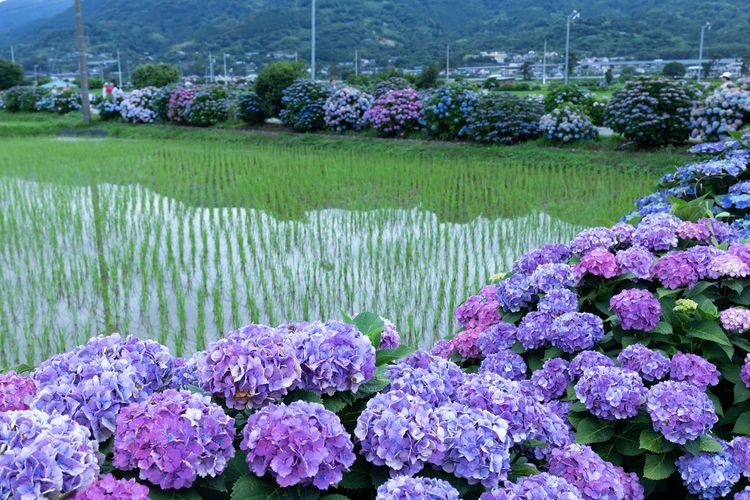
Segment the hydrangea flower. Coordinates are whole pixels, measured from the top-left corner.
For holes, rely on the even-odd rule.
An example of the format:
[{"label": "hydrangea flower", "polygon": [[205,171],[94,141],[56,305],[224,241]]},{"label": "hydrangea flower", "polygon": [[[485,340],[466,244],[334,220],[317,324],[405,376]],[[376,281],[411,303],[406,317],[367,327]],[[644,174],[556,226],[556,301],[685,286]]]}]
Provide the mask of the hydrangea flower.
[{"label": "hydrangea flower", "polygon": [[481,373],[488,372],[497,374],[510,380],[521,380],[525,378],[527,367],[523,357],[509,349],[501,349],[494,353],[487,356],[481,363],[478,372]]},{"label": "hydrangea flower", "polygon": [[[542,347],[548,343],[553,323],[558,320],[550,314],[537,311],[533,311],[524,316],[516,331],[518,340],[525,349],[534,349]],[[569,314],[579,314],[577,313],[566,313]]]},{"label": "hydrangea flower", "polygon": [[430,352],[433,355],[444,359],[448,359],[453,354],[454,350],[454,346],[451,341],[445,340],[439,340],[434,345]]},{"label": "hydrangea flower", "polygon": [[703,452],[695,456],[688,453],[678,458],[675,463],[678,471],[689,493],[696,495],[701,499],[712,499],[727,495],[739,480],[741,476],[740,468],[734,463],[730,454],[725,451],[718,453]]},{"label": "hydrangea flower", "polygon": [[541,101],[533,97],[525,96],[518,96],[505,92],[493,92],[479,96],[472,112],[467,118],[467,124],[463,130],[465,136],[474,142],[487,143],[512,144],[521,141],[537,138],[541,133],[539,126],[539,121],[544,111]]},{"label": "hydrangea flower", "polygon": [[672,380],[688,382],[704,390],[710,385],[713,386],[719,384],[719,372],[715,365],[714,365],[700,356],[694,354],[678,352],[672,356],[670,364],[670,377]]},{"label": "hydrangea flower", "polygon": [[463,303],[456,308],[454,312],[454,316],[463,327],[468,329],[473,328],[477,328],[483,330],[489,326],[498,323],[502,319],[498,311],[500,304],[497,300],[497,286],[493,285],[488,285],[483,287],[479,294],[471,296]]},{"label": "hydrangea flower", "polygon": [[654,266],[654,272],[664,287],[671,289],[686,287],[690,288],[697,283],[701,276],[699,265],[689,253],[685,251],[673,251],[664,255],[658,260]]},{"label": "hydrangea flower", "polygon": [[599,317],[589,313],[566,313],[554,319],[549,336],[551,344],[565,352],[570,353],[591,348],[598,343],[604,335],[603,321]]},{"label": "hydrangea flower", "polygon": [[353,445],[338,416],[317,403],[298,401],[287,405],[269,405],[249,417],[244,430],[240,448],[247,451],[247,462],[251,471],[260,476],[269,473],[283,487],[299,484],[306,486],[312,485],[322,490],[339,482],[354,462]]},{"label": "hydrangea flower", "polygon": [[747,486],[746,488],[739,492],[734,494],[733,500],[750,500],[750,486]]},{"label": "hydrangea flower", "polygon": [[750,354],[748,354],[745,359],[739,375],[741,380],[746,386],[750,388]]},{"label": "hydrangea flower", "polygon": [[140,89],[136,89],[124,95],[119,104],[120,114],[125,121],[132,123],[151,123],[155,121],[158,115],[154,107],[155,105],[154,100],[156,96],[157,89],[153,87],[147,87]]},{"label": "hydrangea flower", "polygon": [[586,370],[599,366],[608,367],[614,367],[615,363],[612,359],[596,351],[586,350],[577,354],[569,364],[568,371],[571,380],[575,380],[581,377]]},{"label": "hydrangea flower", "polygon": [[113,465],[122,470],[138,470],[140,479],[147,480],[163,489],[170,488],[180,489],[191,486],[197,477],[216,476],[222,473],[235,453],[233,442],[235,436],[234,419],[227,416],[220,406],[212,403],[209,397],[189,392],[170,389],[163,392],[151,395],[146,401],[132,404],[121,410],[118,416],[114,444]]},{"label": "hydrangea flower", "polygon": [[603,248],[594,248],[583,256],[580,262],[576,267],[577,271],[582,274],[585,273],[606,278],[611,278],[618,275],[618,267],[615,255]]},{"label": "hydrangea flower", "polygon": [[558,316],[570,312],[576,312],[578,309],[578,298],[575,292],[565,289],[556,289],[551,291],[541,298],[538,304],[537,310],[554,316]]},{"label": "hydrangea flower", "polygon": [[128,480],[124,479],[117,479],[110,474],[106,474],[85,488],[77,491],[74,500],[103,500],[107,499],[118,500],[128,499],[129,500],[149,500],[149,489],[145,486],[138,483],[133,479]]},{"label": "hydrangea flower", "polygon": [[98,443],[91,439],[91,432],[64,415],[52,415],[36,410],[0,412],[0,497],[24,499],[53,498],[87,486],[95,480],[99,472],[98,453]]},{"label": "hydrangea flower", "polygon": [[556,399],[564,394],[571,379],[568,373],[568,362],[561,358],[552,358],[545,361],[541,369],[535,370],[532,374],[530,381],[537,397],[542,401],[548,401]]},{"label": "hydrangea flower", "polygon": [[566,264],[542,264],[531,274],[530,279],[531,284],[537,292],[543,292],[547,293],[553,290],[563,288],[572,287],[576,285],[577,279],[576,275],[572,267]]},{"label": "hydrangea flower", "polygon": [[679,238],[685,240],[695,240],[703,242],[707,241],[711,238],[711,233],[709,229],[705,224],[687,221],[683,221],[676,227],[676,233]]},{"label": "hydrangea flower", "polygon": [[594,228],[586,229],[577,234],[571,242],[570,247],[573,254],[581,256],[596,248],[602,248],[606,250],[614,248],[617,244],[617,237],[612,229],[604,227],[596,227]]},{"label": "hydrangea flower", "polygon": [[301,375],[300,363],[294,353],[293,347],[281,333],[263,325],[247,325],[209,346],[205,357],[199,359],[198,373],[201,384],[209,392],[225,400],[227,406],[234,409],[257,408],[282,398],[299,383]]},{"label": "hydrangea flower", "polygon": [[387,368],[386,375],[390,382],[390,390],[397,391],[402,391],[407,394],[418,397],[426,403],[436,406],[443,404],[449,401],[457,389],[464,381],[464,375],[459,366],[452,362],[429,354],[422,351],[417,351]]},{"label": "hydrangea flower", "polygon": [[399,332],[394,324],[390,320],[381,317],[384,323],[384,327],[381,333],[381,342],[377,349],[384,350],[389,350],[398,348],[400,346],[401,340]]},{"label": "hydrangea flower", "polygon": [[489,327],[480,333],[477,339],[477,345],[483,355],[488,356],[501,350],[508,349],[515,343],[517,336],[517,330],[515,325],[501,321]]},{"label": "hydrangea flower", "polygon": [[741,278],[750,275],[750,266],[747,264],[739,257],[729,253],[723,253],[713,258],[708,266],[708,276],[715,279],[723,277]]},{"label": "hydrangea flower", "polygon": [[507,478],[510,467],[509,447],[513,443],[508,435],[508,424],[502,418],[484,410],[470,407],[457,403],[450,403],[437,408],[435,412],[442,435],[441,444],[429,461],[439,469],[465,479],[471,484],[479,483],[488,488],[494,487]]},{"label": "hydrangea flower", "polygon": [[647,290],[635,289],[627,289],[615,295],[610,300],[610,308],[616,315],[623,330],[639,330],[647,332],[653,330],[660,321],[661,313],[661,306],[659,301],[652,293]]},{"label": "hydrangea flower", "polygon": [[33,378],[19,375],[14,371],[10,371],[0,375],[0,412],[15,410],[27,410],[37,392],[37,385]]},{"label": "hydrangea flower", "polygon": [[391,136],[403,135],[408,132],[419,129],[423,113],[422,102],[417,92],[411,88],[391,90],[377,97],[363,115],[363,120],[382,135]]},{"label": "hydrangea flower", "polygon": [[618,354],[618,360],[622,368],[636,372],[645,380],[650,381],[654,381],[662,379],[669,373],[670,365],[670,360],[660,352],[652,350],[640,343],[629,345]]},{"label": "hydrangea flower", "polygon": [[736,243],[731,245],[730,245],[727,251],[729,253],[737,256],[744,262],[750,266],[750,243]]},{"label": "hydrangea flower", "polygon": [[635,229],[631,224],[625,223],[618,223],[613,225],[611,229],[614,232],[618,242],[621,245],[630,245],[633,233]]},{"label": "hydrangea flower", "polygon": [[364,122],[363,115],[369,108],[373,97],[353,87],[347,87],[336,88],[328,98],[323,108],[324,112],[324,120],[327,128],[340,132],[347,130],[359,130],[364,127]]},{"label": "hydrangea flower", "polygon": [[376,465],[384,465],[393,470],[392,474],[403,474],[410,475],[418,473],[441,445],[440,437],[436,433],[438,429],[438,420],[431,405],[425,402],[421,398],[399,391],[392,390],[377,395],[368,401],[365,409],[358,418],[354,433],[360,444],[362,457]]},{"label": "hydrangea flower", "polygon": [[467,118],[472,114],[478,94],[467,85],[460,82],[440,87],[434,91],[430,97],[426,99],[424,111],[424,120],[427,130],[431,136],[443,139],[452,140],[464,135]]},{"label": "hydrangea flower", "polygon": [[332,87],[327,83],[304,79],[298,79],[284,90],[281,100],[282,108],[279,117],[284,125],[290,126],[297,131],[311,131],[323,129],[325,125],[325,106],[332,92]]},{"label": "hydrangea flower", "polygon": [[481,332],[478,328],[472,328],[458,332],[450,342],[454,352],[458,353],[462,359],[480,358],[481,354],[481,351],[478,344],[478,339]]},{"label": "hydrangea flower", "polygon": [[727,449],[731,456],[733,461],[740,469],[744,476],[750,478],[750,438],[742,436],[736,436],[729,443]]},{"label": "hydrangea flower", "polygon": [[563,478],[559,477],[544,472],[536,475],[522,477],[515,483],[506,482],[503,488],[483,493],[479,500],[578,500],[582,498],[582,495],[578,488]]},{"label": "hydrangea flower", "polygon": [[503,309],[512,312],[517,312],[533,303],[536,297],[534,293],[534,288],[528,276],[521,274],[515,274],[497,284],[497,299]]},{"label": "hydrangea flower", "polygon": [[634,246],[627,249],[618,251],[615,256],[620,273],[623,274],[631,273],[637,278],[647,280],[652,279],[656,258],[652,253],[644,248],[638,246]]},{"label": "hydrangea flower", "polygon": [[750,329],[750,310],[739,307],[733,307],[720,312],[719,317],[722,326],[725,330],[735,332],[742,333]]},{"label": "hydrangea flower", "polygon": [[668,441],[681,444],[699,437],[708,432],[718,420],[713,403],[703,390],[688,382],[666,381],[657,384],[649,389],[646,401],[648,414],[651,418],[654,429],[662,434]]},{"label": "hydrangea flower", "polygon": [[599,366],[585,371],[575,387],[575,393],[578,398],[594,416],[602,419],[611,420],[628,418],[636,415],[642,402],[644,401],[646,390],[638,374],[630,370],[613,367]]},{"label": "hydrangea flower", "polygon": [[564,263],[570,258],[571,254],[570,248],[564,244],[546,244],[525,254],[513,264],[513,271],[520,274],[528,275],[532,274],[538,266],[543,264],[560,263]]},{"label": "hydrangea flower", "polygon": [[565,143],[590,139],[595,139],[598,135],[598,130],[593,124],[588,116],[582,113],[574,107],[567,104],[557,108],[540,118],[540,128],[548,140]]},{"label": "hydrangea flower", "polygon": [[446,500],[460,500],[458,491],[446,481],[440,479],[421,477],[398,476],[387,481],[377,488],[377,493],[376,500],[433,500],[437,499]]},{"label": "hydrangea flower", "polygon": [[633,246],[639,246],[651,251],[662,251],[671,249],[678,245],[678,239],[676,233],[677,228],[681,222],[681,220],[669,214],[661,213],[656,213],[645,216],[642,221],[638,224],[632,236],[632,242]]},{"label": "hydrangea flower", "polygon": [[337,321],[330,321],[326,323],[314,322],[286,336],[293,346],[302,369],[300,388],[330,395],[338,391],[348,391],[357,392],[360,386],[371,379],[375,372],[375,350],[368,337],[364,335],[353,325]]}]

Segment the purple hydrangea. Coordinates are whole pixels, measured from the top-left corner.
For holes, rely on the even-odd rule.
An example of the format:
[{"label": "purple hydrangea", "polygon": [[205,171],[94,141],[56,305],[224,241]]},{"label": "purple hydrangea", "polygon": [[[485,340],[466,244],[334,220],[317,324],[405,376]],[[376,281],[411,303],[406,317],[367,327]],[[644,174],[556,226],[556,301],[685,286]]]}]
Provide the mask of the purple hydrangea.
[{"label": "purple hydrangea", "polygon": [[225,400],[227,407],[235,409],[257,408],[282,398],[299,383],[301,374],[300,364],[294,353],[292,345],[281,333],[263,325],[248,325],[230,334],[209,346],[205,357],[199,358],[198,369],[201,386],[214,395]]},{"label": "purple hydrangea", "polygon": [[733,500],[750,500],[750,486],[747,486],[747,487],[739,492],[735,493]]},{"label": "purple hydrangea", "polygon": [[568,362],[561,358],[554,358],[546,360],[541,369],[535,370],[532,374],[530,382],[538,399],[545,402],[558,398],[564,394],[568,384],[571,380],[568,371]]},{"label": "purple hydrangea", "polygon": [[513,443],[508,435],[508,424],[504,419],[489,412],[457,403],[450,403],[439,407],[435,411],[438,423],[442,431],[442,438],[439,448],[429,461],[437,468],[461,478],[467,479],[470,484],[480,483],[489,488],[497,486],[499,482],[505,480],[510,469],[509,447]]},{"label": "purple hydrangea", "polygon": [[688,453],[678,458],[675,463],[678,471],[689,493],[696,495],[701,499],[713,499],[719,497],[723,497],[729,493],[734,485],[739,481],[741,474],[740,468],[733,462],[732,457],[727,451],[716,453],[703,452],[695,456]]},{"label": "purple hydrangea", "polygon": [[149,488],[138,483],[133,479],[128,480],[124,479],[117,479],[111,474],[106,474],[85,488],[78,491],[74,497],[74,500],[104,500],[108,499],[117,500],[149,500]]},{"label": "purple hydrangea", "polygon": [[700,223],[707,226],[713,237],[719,244],[727,242],[732,243],[736,242],[739,238],[737,231],[729,224],[712,218],[704,218],[697,221]]},{"label": "purple hydrangea", "polygon": [[723,277],[742,278],[750,275],[750,266],[747,264],[739,257],[729,253],[723,253],[713,258],[708,266],[708,276],[714,279]]},{"label": "purple hydrangea", "polygon": [[477,345],[483,355],[488,356],[501,350],[510,348],[515,342],[517,337],[517,330],[515,325],[502,321],[489,327],[480,333],[477,339]]},{"label": "purple hydrangea", "polygon": [[37,392],[37,386],[35,380],[29,377],[19,375],[14,371],[10,371],[0,375],[0,412],[16,410],[27,410]]},{"label": "purple hydrangea", "polygon": [[605,227],[596,227],[588,229],[582,231],[576,235],[570,244],[571,251],[576,255],[581,256],[596,248],[611,249],[617,245],[617,236],[613,230]]},{"label": "purple hydrangea", "polygon": [[381,336],[381,341],[378,349],[383,350],[390,350],[398,348],[401,342],[400,335],[395,325],[390,320],[381,317],[384,323],[384,327]]},{"label": "purple hydrangea", "polygon": [[462,359],[468,359],[479,358],[481,355],[481,351],[478,344],[478,339],[481,332],[478,328],[473,328],[458,332],[451,341],[450,341],[454,352],[456,352],[460,355]]},{"label": "purple hydrangea", "polygon": [[666,381],[657,384],[649,389],[646,400],[647,410],[651,418],[654,429],[662,434],[668,441],[680,444],[684,444],[707,433],[718,420],[713,403],[703,390],[688,382]]},{"label": "purple hydrangea", "polygon": [[53,498],[87,486],[95,480],[99,472],[98,445],[87,428],[76,423],[67,416],[61,415],[52,415],[36,410],[0,411],[0,497],[20,499]]},{"label": "purple hydrangea", "polygon": [[746,386],[750,388],[750,354],[748,354],[745,359],[742,367],[741,368],[739,376],[741,380]]},{"label": "purple hydrangea", "polygon": [[657,297],[647,290],[635,289],[626,289],[611,298],[610,303],[610,308],[616,315],[623,330],[639,330],[647,332],[653,330],[660,321],[661,313],[661,306]]},{"label": "purple hydrangea", "polygon": [[430,352],[433,355],[441,358],[446,359],[450,358],[454,351],[454,345],[448,340],[438,340],[434,345]]},{"label": "purple hydrangea", "polygon": [[677,228],[682,221],[678,218],[672,215],[665,213],[657,213],[646,215],[637,226],[632,236],[632,242],[633,246],[640,246],[652,251],[661,251],[668,250],[677,246],[678,240],[676,233]]},{"label": "purple hydrangea", "polygon": [[421,351],[417,351],[387,368],[386,375],[390,382],[390,390],[401,391],[407,394],[418,397],[425,402],[433,406],[437,406],[449,401],[457,389],[464,381],[464,375],[459,366],[452,362],[436,356]]},{"label": "purple hydrangea", "polygon": [[314,322],[287,335],[301,365],[302,373],[299,387],[321,393],[332,395],[338,391],[351,391],[356,393],[360,385],[370,380],[375,374],[375,350],[368,337],[364,335],[353,325],[337,321],[331,321],[326,323]]},{"label": "purple hydrangea", "polygon": [[542,473],[534,475],[523,477],[515,483],[506,482],[503,488],[482,494],[479,500],[578,500],[582,498],[581,493],[578,488],[563,478],[552,475],[548,473]]},{"label": "purple hydrangea", "polygon": [[589,313],[566,313],[554,319],[549,335],[549,339],[552,345],[567,353],[571,353],[582,350],[590,349],[599,342],[604,335],[603,321],[599,317]]},{"label": "purple hydrangea", "polygon": [[664,255],[658,260],[654,266],[654,272],[664,287],[672,289],[683,287],[691,287],[697,283],[701,276],[701,269],[693,257],[687,251],[673,251]]},{"label": "purple hydrangea", "polygon": [[155,342],[130,336],[123,339],[117,334],[92,338],[83,346],[69,352],[55,356],[40,364],[33,376],[38,384],[38,391],[30,407],[50,413],[67,414],[77,422],[88,427],[97,441],[104,441],[112,436],[115,428],[117,415],[121,408],[133,402],[142,401],[151,394],[169,387],[172,383],[174,360],[165,347]]},{"label": "purple hydrangea", "polygon": [[733,307],[720,312],[719,317],[722,326],[725,330],[733,332],[742,333],[750,329],[750,310],[739,307]]},{"label": "purple hydrangea", "polygon": [[614,232],[618,242],[621,245],[630,245],[633,233],[635,229],[631,224],[625,223],[618,223],[611,227],[613,232]]},{"label": "purple hydrangea", "polygon": [[587,273],[596,276],[600,276],[606,278],[611,278],[618,275],[618,265],[615,255],[603,248],[595,248],[582,256],[580,263],[575,268],[582,274]]},{"label": "purple hydrangea", "polygon": [[558,263],[552,264],[543,264],[537,267],[530,277],[530,282],[536,291],[547,293],[553,290],[563,288],[572,287],[576,285],[577,279],[576,275],[572,267],[566,264]]},{"label": "purple hydrangea", "polygon": [[355,459],[352,443],[338,416],[317,403],[299,401],[289,404],[269,405],[249,417],[244,430],[240,449],[247,451],[247,462],[251,471],[260,476],[269,473],[283,487],[299,484],[306,486],[312,485],[322,490],[340,481],[344,473],[348,471]]},{"label": "purple hydrangea", "polygon": [[575,393],[578,398],[594,416],[602,419],[611,420],[628,418],[636,415],[646,395],[646,390],[639,375],[635,372],[622,368],[598,366],[585,371],[575,387]]},{"label": "purple hydrangea", "polygon": [[211,402],[210,397],[188,392],[169,389],[163,392],[151,395],[146,401],[132,404],[121,410],[118,416],[114,444],[113,465],[122,470],[138,470],[140,479],[149,481],[163,488],[185,488],[191,486],[197,477],[216,476],[222,473],[235,453],[233,442],[235,436],[234,419],[227,416],[219,406]]},{"label": "purple hydrangea", "polygon": [[570,312],[576,312],[578,309],[578,298],[575,292],[567,289],[552,290],[540,299],[537,307],[538,311],[546,313],[554,316],[558,316]]},{"label": "purple hydrangea", "polygon": [[553,475],[565,479],[579,490],[584,499],[628,499],[638,500],[644,498],[644,491],[637,478],[634,474],[625,473],[623,469],[605,461],[587,445],[571,444],[566,447],[553,450],[548,462],[548,472]]},{"label": "purple hydrangea", "polygon": [[646,280],[650,280],[653,275],[656,258],[651,252],[641,247],[635,246],[627,249],[618,251],[615,256],[621,274],[631,273],[637,278]]},{"label": "purple hydrangea", "polygon": [[509,349],[501,349],[485,358],[481,363],[478,371],[481,373],[488,372],[497,374],[509,380],[521,380],[525,378],[527,367],[523,357]]},{"label": "purple hydrangea", "polygon": [[[519,325],[516,331],[518,340],[525,349],[534,349],[542,347],[549,342],[549,337],[553,323],[558,320],[550,314],[537,311],[533,311],[524,316]],[[569,314],[578,314],[576,313],[566,313]]]},{"label": "purple hydrangea", "polygon": [[497,299],[503,309],[512,312],[517,312],[533,303],[536,297],[534,291],[534,289],[528,276],[521,274],[515,274],[497,284]]},{"label": "purple hydrangea", "polygon": [[629,346],[622,350],[618,356],[618,360],[621,367],[638,373],[644,380],[651,381],[656,381],[665,377],[669,371],[670,367],[670,360],[660,352],[652,350],[640,343],[636,343]]},{"label": "purple hydrangea", "polygon": [[458,491],[446,481],[440,479],[421,477],[398,476],[389,480],[377,488],[377,493],[376,500],[433,500],[437,499],[446,500],[460,500]]},{"label": "purple hydrangea", "polygon": [[598,366],[607,367],[614,367],[615,363],[612,359],[596,351],[586,350],[577,354],[569,364],[568,372],[572,380],[576,380],[582,376],[585,371]]},{"label": "purple hydrangea", "polygon": [[498,323],[501,319],[499,312],[500,303],[497,300],[497,285],[488,285],[483,287],[479,294],[471,296],[454,310],[454,315],[461,325],[466,329],[477,328],[482,330],[493,324]]},{"label": "purple hydrangea", "polygon": [[718,256],[724,254],[723,250],[713,246],[698,245],[693,247],[688,248],[685,252],[687,258],[694,268],[698,279],[703,279],[710,276],[711,272],[709,268],[712,261]]},{"label": "purple hydrangea", "polygon": [[750,243],[736,243],[731,245],[730,245],[727,251],[729,253],[737,256],[741,259],[747,264],[750,265]]},{"label": "purple hydrangea", "polygon": [[571,254],[570,248],[566,245],[562,244],[546,244],[539,248],[528,252],[515,262],[513,266],[514,272],[529,275],[534,272],[537,267],[543,264],[558,263],[566,262],[570,258]]},{"label": "purple hydrangea", "polygon": [[750,437],[738,436],[732,439],[727,448],[732,457],[732,461],[739,467],[744,476],[750,478]]},{"label": "purple hydrangea", "polygon": [[411,475],[419,472],[440,446],[440,437],[436,434],[438,421],[432,406],[420,398],[404,392],[391,390],[377,395],[368,401],[365,409],[358,418],[354,433],[360,444],[362,457],[376,465],[384,465],[393,470],[392,474],[404,474]]},{"label": "purple hydrangea", "polygon": [[672,357],[670,364],[670,379],[677,381],[681,381],[688,382],[704,390],[709,386],[716,386],[719,382],[719,372],[715,365],[698,355],[688,353],[677,352]]},{"label": "purple hydrangea", "polygon": [[705,224],[687,221],[682,221],[677,227],[675,232],[680,239],[687,240],[695,240],[703,242],[707,241],[711,238],[711,233],[709,229]]}]

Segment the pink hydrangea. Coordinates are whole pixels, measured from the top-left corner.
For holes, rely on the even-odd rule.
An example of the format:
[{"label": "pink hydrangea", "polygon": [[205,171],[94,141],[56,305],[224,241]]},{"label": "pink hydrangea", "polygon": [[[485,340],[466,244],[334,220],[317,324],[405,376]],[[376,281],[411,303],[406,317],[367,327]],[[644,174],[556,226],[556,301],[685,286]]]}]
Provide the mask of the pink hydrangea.
[{"label": "pink hydrangea", "polygon": [[595,248],[582,257],[580,263],[577,267],[579,271],[606,278],[612,278],[618,274],[618,265],[614,254],[603,248]]}]

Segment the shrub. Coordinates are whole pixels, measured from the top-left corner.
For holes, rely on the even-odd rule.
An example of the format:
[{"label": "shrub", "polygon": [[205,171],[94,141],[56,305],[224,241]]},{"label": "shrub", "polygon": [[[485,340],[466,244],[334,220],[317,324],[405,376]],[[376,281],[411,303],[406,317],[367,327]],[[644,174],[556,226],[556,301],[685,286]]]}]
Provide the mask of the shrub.
[{"label": "shrub", "polygon": [[590,118],[592,122],[595,126],[600,127],[605,125],[605,117],[606,109],[608,98],[600,99],[595,99],[591,101],[589,105],[584,108],[586,113]]},{"label": "shrub", "polygon": [[168,119],[176,123],[180,123],[185,121],[185,116],[191,105],[196,95],[196,91],[192,89],[184,89],[178,88],[171,92],[167,109],[165,116]]},{"label": "shrub", "polygon": [[465,131],[466,136],[471,140],[476,142],[509,144],[540,137],[539,121],[543,113],[543,106],[538,98],[517,96],[507,93],[495,93],[479,97],[475,106],[475,110],[469,118]]},{"label": "shrub", "polygon": [[153,87],[145,87],[145,88],[133,90],[125,95],[120,104],[120,114],[125,121],[132,123],[152,123],[159,117],[154,105],[154,99],[157,93],[157,89]]},{"label": "shrub", "polygon": [[692,105],[691,93],[684,87],[672,81],[661,78],[639,78],[628,82],[622,90],[615,93],[607,105],[605,123],[615,131],[642,147],[649,147],[684,143],[690,135],[690,112]]},{"label": "shrub", "polygon": [[722,136],[726,136],[731,132],[736,131],[744,125],[750,123],[750,90],[739,88],[730,88],[728,89],[719,89],[707,96],[702,103],[697,103],[691,113],[691,136],[705,140],[717,140]]},{"label": "shrub", "polygon": [[244,92],[238,97],[236,113],[238,118],[249,125],[256,125],[264,123],[265,117],[263,112],[260,97],[254,92]]},{"label": "shrub", "polygon": [[363,118],[364,114],[370,107],[372,100],[371,96],[353,87],[342,87],[333,92],[324,105],[324,119],[326,127],[341,132],[347,130],[359,130],[364,127],[364,122]]},{"label": "shrub", "polygon": [[5,93],[5,110],[12,112],[31,112],[36,111],[36,103],[47,96],[47,92],[40,88],[29,86],[21,86],[8,89]]},{"label": "shrub", "polygon": [[331,86],[327,83],[299,79],[286,89],[285,89],[281,100],[283,108],[280,113],[280,120],[286,125],[291,127],[296,131],[311,131],[323,129],[325,125],[325,115],[324,106],[332,90]]},{"label": "shrub", "polygon": [[382,136],[401,136],[420,128],[420,122],[422,118],[422,102],[417,92],[411,88],[388,91],[374,100],[371,106],[364,114],[364,120]]},{"label": "shrub", "polygon": [[225,88],[217,86],[198,90],[194,95],[192,101],[185,110],[183,117],[186,124],[193,126],[208,127],[227,120],[229,109],[229,103],[228,94]]},{"label": "shrub", "polygon": [[304,64],[300,62],[286,62],[282,61],[273,63],[265,67],[259,72],[255,85],[255,90],[261,101],[262,108],[264,113],[267,117],[276,117],[278,116],[282,106],[281,100],[285,89],[291,85],[298,79],[303,77],[305,73]]},{"label": "shrub", "polygon": [[594,97],[592,93],[579,87],[578,85],[572,84],[552,84],[544,98],[544,104],[546,112],[550,112],[566,103],[580,106],[585,109],[589,107],[594,100]]},{"label": "shrub", "polygon": [[468,118],[471,115],[479,95],[472,89],[464,85],[455,84],[453,85],[440,87],[426,100],[424,110],[424,119],[427,131],[433,136],[442,139],[455,139],[463,135]]},{"label": "shrub", "polygon": [[120,106],[124,98],[124,92],[117,90],[102,100],[98,107],[100,119],[106,121],[123,118],[120,111]]},{"label": "shrub", "polygon": [[135,68],[132,75],[132,83],[136,88],[155,87],[163,87],[178,82],[180,78],[179,71],[175,66],[167,64],[144,64]]},{"label": "shrub", "polygon": [[20,65],[8,60],[0,59],[0,91],[19,85],[23,82],[24,76],[23,68]]},{"label": "shrub", "polygon": [[548,139],[555,142],[561,142],[565,143],[596,138],[598,135],[598,131],[589,118],[582,111],[582,110],[571,105],[564,105],[541,117],[540,126],[543,135]]},{"label": "shrub", "polygon": [[157,119],[164,120],[168,119],[169,106],[172,93],[179,88],[175,85],[166,85],[168,86],[161,87],[155,90],[151,103],[151,108],[155,111]]},{"label": "shrub", "polygon": [[373,95],[376,99],[385,94],[393,90],[400,90],[410,88],[409,83],[405,78],[398,76],[392,76],[376,83],[375,87],[373,89]]},{"label": "shrub", "polygon": [[59,92],[52,92],[49,97],[50,101],[49,108],[45,110],[60,114],[66,114],[72,111],[80,110],[82,105],[81,102],[80,94],[77,90],[70,89]]}]

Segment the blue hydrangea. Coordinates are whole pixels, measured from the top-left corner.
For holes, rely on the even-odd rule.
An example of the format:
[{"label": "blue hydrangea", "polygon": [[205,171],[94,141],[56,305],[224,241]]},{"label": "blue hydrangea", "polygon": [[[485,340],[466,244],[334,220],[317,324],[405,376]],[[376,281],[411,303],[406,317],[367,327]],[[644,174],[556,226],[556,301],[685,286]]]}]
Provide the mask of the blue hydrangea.
[{"label": "blue hydrangea", "polygon": [[589,313],[566,313],[554,319],[549,336],[549,339],[552,345],[567,353],[571,353],[582,350],[590,349],[598,343],[604,335],[603,321],[599,317]]},{"label": "blue hydrangea", "polygon": [[731,456],[727,451],[716,453],[703,452],[695,456],[688,453],[678,458],[675,463],[678,471],[689,493],[696,495],[701,499],[713,499],[719,497],[723,497],[729,493],[734,485],[739,481],[741,474],[740,468],[733,461]]},{"label": "blue hydrangea", "polygon": [[386,375],[390,382],[390,390],[401,391],[407,394],[415,396],[432,405],[437,406],[449,401],[457,389],[464,381],[464,375],[459,366],[452,362],[422,351],[418,351],[400,360],[395,364],[388,367]]},{"label": "blue hydrangea", "polygon": [[525,378],[527,367],[523,357],[509,349],[502,349],[486,357],[481,363],[478,371],[481,373],[488,372],[497,374],[510,380],[521,380]]}]

